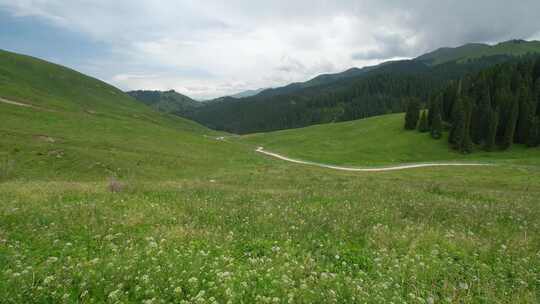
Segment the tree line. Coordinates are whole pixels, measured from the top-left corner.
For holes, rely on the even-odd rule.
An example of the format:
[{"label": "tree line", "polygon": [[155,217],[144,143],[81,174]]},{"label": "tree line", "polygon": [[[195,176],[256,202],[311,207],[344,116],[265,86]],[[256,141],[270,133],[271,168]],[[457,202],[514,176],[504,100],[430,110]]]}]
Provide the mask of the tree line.
[{"label": "tree line", "polygon": [[357,77],[283,94],[262,95],[246,98],[209,103],[196,109],[187,117],[211,128],[241,134],[302,127],[317,124],[354,120],[379,115],[405,111],[407,97],[427,100],[434,92],[438,92],[447,85],[450,80],[456,80],[469,72],[476,72],[493,65],[510,60],[508,56],[490,56],[464,62],[452,62],[434,67],[430,67],[421,62],[410,60],[390,63]]},{"label": "tree line", "polygon": [[451,82],[447,87],[431,96],[424,106],[428,108],[423,112],[421,103],[418,97],[406,100],[405,129],[411,130],[416,129],[422,132],[431,132],[432,137],[438,139],[442,137],[443,128],[448,130],[448,140],[451,147],[463,153],[471,153],[475,145],[487,151],[508,149],[514,144],[523,144],[533,148],[540,145],[540,57],[527,57],[520,60],[498,65],[484,70],[472,76],[466,76],[457,81]]}]

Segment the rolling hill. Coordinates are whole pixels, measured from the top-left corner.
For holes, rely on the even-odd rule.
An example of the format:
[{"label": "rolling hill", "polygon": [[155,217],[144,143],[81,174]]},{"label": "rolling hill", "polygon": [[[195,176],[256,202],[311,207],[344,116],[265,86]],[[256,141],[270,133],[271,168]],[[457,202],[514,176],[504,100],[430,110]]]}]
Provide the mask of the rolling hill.
[{"label": "rolling hill", "polygon": [[220,157],[227,155],[244,155],[230,152],[236,148],[221,145],[210,137],[219,134],[193,122],[173,115],[160,114],[112,86],[67,68],[27,56],[0,51],[0,154],[2,179],[20,178],[63,179],[100,179],[113,176],[124,177],[162,179],[207,171],[215,171],[215,166],[220,167]]},{"label": "rolling hill", "polygon": [[243,137],[215,132],[191,121],[157,111],[109,85],[66,68],[31,57],[0,51],[0,290],[1,302],[16,303],[329,303],[433,303],[537,303],[538,297],[540,234],[538,199],[540,192],[539,157],[514,146],[509,152],[482,157],[477,153],[471,155],[496,164],[488,167],[427,168],[396,172],[364,173],[341,172],[282,162],[254,152],[257,144],[291,156],[324,162],[365,165],[463,158],[417,132],[402,134],[402,114]]}]

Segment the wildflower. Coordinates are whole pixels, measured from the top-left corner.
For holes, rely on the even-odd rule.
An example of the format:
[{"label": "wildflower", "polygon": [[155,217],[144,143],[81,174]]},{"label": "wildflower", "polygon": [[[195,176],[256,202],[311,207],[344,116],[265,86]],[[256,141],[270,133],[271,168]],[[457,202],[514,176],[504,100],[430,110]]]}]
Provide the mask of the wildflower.
[{"label": "wildflower", "polygon": [[53,276],[47,276],[44,280],[43,282],[46,286],[47,285],[54,281],[55,279],[55,277]]},{"label": "wildflower", "polygon": [[53,263],[59,260],[58,259],[57,257],[49,257],[47,261],[50,263]]},{"label": "wildflower", "polygon": [[117,289],[115,290],[110,293],[109,292],[108,298],[110,298],[112,300],[116,300],[119,296],[121,292],[121,290]]}]

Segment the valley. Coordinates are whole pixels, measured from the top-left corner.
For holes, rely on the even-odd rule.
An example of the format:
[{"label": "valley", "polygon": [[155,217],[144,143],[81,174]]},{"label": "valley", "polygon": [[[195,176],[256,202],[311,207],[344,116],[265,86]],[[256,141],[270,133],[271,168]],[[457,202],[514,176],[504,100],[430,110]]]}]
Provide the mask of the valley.
[{"label": "valley", "polygon": [[171,90],[166,93],[138,91],[147,98],[145,103],[100,80],[40,59],[0,50],[0,248],[0,303],[537,303],[539,299],[540,265],[540,148],[516,144],[503,151],[488,152],[476,143],[469,155],[449,148],[447,128],[437,142],[427,133],[405,130],[402,111],[371,112],[363,119],[311,122],[301,128],[239,135],[210,128],[175,114],[196,102]]}]

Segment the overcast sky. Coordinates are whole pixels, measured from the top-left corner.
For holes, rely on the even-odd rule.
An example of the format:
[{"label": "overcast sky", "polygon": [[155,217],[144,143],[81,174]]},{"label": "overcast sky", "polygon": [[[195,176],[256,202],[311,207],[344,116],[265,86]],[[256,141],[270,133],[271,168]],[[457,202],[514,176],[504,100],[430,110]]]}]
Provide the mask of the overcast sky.
[{"label": "overcast sky", "polygon": [[68,66],[113,84],[125,90],[138,89],[173,89],[199,99],[213,98],[250,89],[279,86],[295,81],[304,81],[321,73],[338,72],[349,68],[375,64],[390,59],[414,57],[443,46],[456,46],[470,42],[494,43],[515,38],[540,39],[540,0],[452,0],[275,0],[269,1],[245,0],[0,0],[0,48],[32,55]]}]

